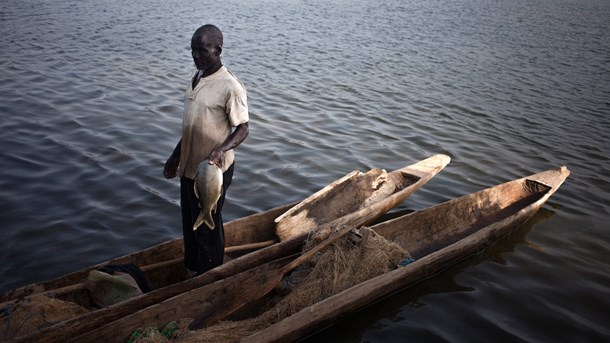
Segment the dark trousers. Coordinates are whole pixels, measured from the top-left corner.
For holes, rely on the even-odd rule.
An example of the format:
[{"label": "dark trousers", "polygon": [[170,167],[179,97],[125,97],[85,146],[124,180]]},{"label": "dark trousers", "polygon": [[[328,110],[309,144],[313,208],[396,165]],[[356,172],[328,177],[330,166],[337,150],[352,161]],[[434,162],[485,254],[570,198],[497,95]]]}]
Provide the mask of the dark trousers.
[{"label": "dark trousers", "polygon": [[210,230],[204,223],[194,232],[193,226],[201,210],[196,196],[194,190],[194,180],[185,177],[181,177],[181,198],[182,220],[184,243],[184,259],[185,267],[190,270],[195,272],[202,273],[222,264],[224,256],[224,232],[222,216],[222,209],[227,189],[229,188],[233,176],[234,164],[232,164],[227,171],[223,173],[223,191],[220,198],[217,203],[217,208],[212,214],[215,225],[215,230]]}]

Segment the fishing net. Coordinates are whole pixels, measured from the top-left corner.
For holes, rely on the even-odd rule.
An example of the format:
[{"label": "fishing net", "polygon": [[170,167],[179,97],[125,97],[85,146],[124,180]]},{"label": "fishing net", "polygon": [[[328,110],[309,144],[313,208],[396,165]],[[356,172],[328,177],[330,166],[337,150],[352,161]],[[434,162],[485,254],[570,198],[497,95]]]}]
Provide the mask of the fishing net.
[{"label": "fishing net", "polygon": [[[359,283],[392,270],[410,255],[396,243],[390,242],[370,229],[365,228],[351,233],[338,240],[309,261],[305,262],[286,277],[278,288],[262,307],[262,311],[256,316],[240,320],[225,320],[201,330],[191,331],[188,326],[192,319],[183,318],[171,324],[176,327],[171,335],[142,335],[136,342],[226,342],[246,337],[279,321],[311,305]],[[303,249],[308,250],[313,245],[317,244],[317,240],[312,239]]]},{"label": "fishing net", "polygon": [[33,332],[37,330],[54,324],[89,312],[87,309],[74,303],[41,295],[33,295],[14,303],[6,304],[0,311],[0,330],[2,330],[2,341],[12,339],[19,336]]}]

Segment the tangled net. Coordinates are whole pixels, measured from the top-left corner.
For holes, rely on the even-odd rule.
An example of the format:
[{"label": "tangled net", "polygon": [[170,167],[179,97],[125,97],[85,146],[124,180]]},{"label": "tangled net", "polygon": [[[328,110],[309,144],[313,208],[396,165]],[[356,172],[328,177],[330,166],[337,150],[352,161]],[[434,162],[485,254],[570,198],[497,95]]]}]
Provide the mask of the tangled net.
[{"label": "tangled net", "polygon": [[[160,330],[148,328],[150,334],[145,334],[132,341],[143,342],[224,342],[237,340],[246,337],[275,323],[313,304],[369,279],[394,269],[400,261],[410,257],[408,253],[397,244],[387,240],[370,229],[364,228],[338,240],[308,262],[304,263],[285,278],[274,296],[266,302],[261,313],[257,316],[241,320],[226,320],[197,331],[189,331],[188,326],[192,319],[184,318],[170,324],[176,328],[171,335],[158,334]],[[305,245],[304,251],[309,250],[314,243]]]},{"label": "tangled net", "polygon": [[6,304],[0,311],[0,328],[2,331],[2,338],[0,341],[10,340],[14,338],[40,329],[54,324],[89,312],[89,310],[79,305],[70,302],[48,297],[41,294],[26,297],[17,302]]}]

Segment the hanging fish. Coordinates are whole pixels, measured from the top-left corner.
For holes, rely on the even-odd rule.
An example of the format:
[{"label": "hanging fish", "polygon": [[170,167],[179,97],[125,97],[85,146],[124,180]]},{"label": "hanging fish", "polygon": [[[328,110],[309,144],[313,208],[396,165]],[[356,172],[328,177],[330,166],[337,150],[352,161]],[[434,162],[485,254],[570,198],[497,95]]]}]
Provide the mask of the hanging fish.
[{"label": "hanging fish", "polygon": [[199,202],[199,206],[201,211],[193,227],[194,232],[204,223],[211,231],[216,227],[212,216],[212,211],[216,211],[217,203],[222,193],[223,177],[222,170],[214,164],[209,164],[208,160],[205,160],[199,165],[194,185],[194,190]]}]

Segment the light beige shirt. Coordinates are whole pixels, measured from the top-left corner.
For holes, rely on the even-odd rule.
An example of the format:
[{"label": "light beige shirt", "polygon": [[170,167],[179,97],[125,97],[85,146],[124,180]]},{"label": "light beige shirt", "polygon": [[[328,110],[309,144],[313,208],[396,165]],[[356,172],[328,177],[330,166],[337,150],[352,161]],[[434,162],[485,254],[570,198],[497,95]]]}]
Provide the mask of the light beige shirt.
[{"label": "light beige shirt", "polygon": [[[224,66],[215,73],[201,79],[193,90],[191,81],[185,95],[180,162],[180,175],[191,179],[195,178],[199,164],[208,158],[213,149],[221,145],[232,132],[232,128],[249,121],[247,102],[247,96],[245,86]],[[234,161],[234,150],[229,150],[225,154],[222,169],[224,173]],[[199,71],[195,70],[193,76]]]}]

